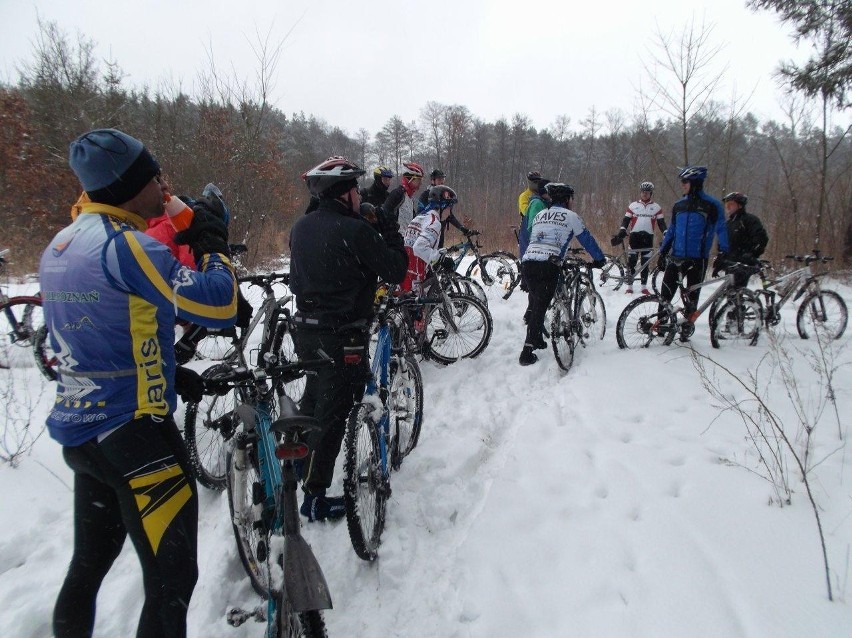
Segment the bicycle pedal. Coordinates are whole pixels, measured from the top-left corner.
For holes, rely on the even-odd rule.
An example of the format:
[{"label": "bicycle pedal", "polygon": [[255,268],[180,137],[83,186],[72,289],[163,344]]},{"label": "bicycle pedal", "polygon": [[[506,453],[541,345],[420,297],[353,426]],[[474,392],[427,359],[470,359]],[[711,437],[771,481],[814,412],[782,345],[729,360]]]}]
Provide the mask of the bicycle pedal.
[{"label": "bicycle pedal", "polygon": [[226,615],[226,619],[228,624],[233,627],[238,627],[242,625],[250,619],[253,619],[257,622],[266,622],[266,614],[263,606],[259,606],[251,611],[236,607],[229,609]]}]

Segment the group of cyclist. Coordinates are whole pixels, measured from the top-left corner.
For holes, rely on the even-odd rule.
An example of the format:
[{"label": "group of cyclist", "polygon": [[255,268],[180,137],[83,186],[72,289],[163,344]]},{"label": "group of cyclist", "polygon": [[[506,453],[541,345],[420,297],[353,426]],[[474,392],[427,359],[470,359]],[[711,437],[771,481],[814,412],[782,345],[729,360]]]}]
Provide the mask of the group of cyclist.
[{"label": "group of cyclist", "polygon": [[[663,301],[671,302],[677,289],[679,277],[683,276],[688,287],[703,282],[714,241],[718,237],[718,252],[711,271],[714,277],[734,263],[756,266],[768,243],[768,235],[758,217],[746,211],[747,197],[740,192],[731,192],[723,198],[724,205],[703,190],[708,168],[701,166],[687,166],[678,173],[683,195],[673,206],[668,226],[660,204],[653,201],[654,185],[648,181],[640,183],[640,198],[628,206],[618,231],[610,240],[615,247],[629,236],[628,278],[627,294],[633,294],[633,282],[637,267],[643,294],[650,294],[647,285],[655,228],[663,234],[657,265],[664,273],[660,292]],[[530,186],[519,195],[518,206],[522,219],[518,236],[524,289],[529,292],[529,305],[524,317],[527,327],[527,335],[519,360],[520,365],[529,365],[538,360],[533,350],[546,347],[542,334],[544,314],[553,297],[560,263],[572,238],[576,236],[593,259],[592,267],[604,265],[601,250],[576,213],[569,209],[574,190],[565,184],[554,184],[533,170],[527,177]],[[685,304],[685,316],[690,317],[698,306],[700,287],[690,292]],[[747,271],[734,270],[735,286],[746,286],[750,275]],[[688,333],[683,332],[680,339],[688,340]]]},{"label": "group of cyclist", "polygon": [[[69,163],[84,191],[71,224],[57,234],[41,257],[40,274],[45,319],[58,361],[57,396],[46,425],[74,473],[74,545],[72,559],[54,610],[53,631],[59,637],[92,635],[98,589],[129,535],[142,565],[145,596],[137,637],[186,636],[186,612],[197,577],[198,502],[194,478],[174,416],[177,394],[197,399],[205,385],[199,376],[175,360],[175,318],[204,327],[225,328],[246,320],[246,311],[238,312],[239,294],[228,246],[228,211],[221,198],[206,195],[188,201],[194,214],[188,230],[146,234],[164,223],[164,201],[171,195],[156,160],[141,141],[115,129],[95,129],[70,144]],[[304,497],[300,512],[311,522],[344,517],[343,497],[328,494],[349,411],[362,396],[368,374],[368,331],[379,281],[418,291],[431,267],[450,266],[441,248],[447,224],[469,232],[452,214],[458,198],[438,168],[431,172],[429,188],[416,197],[425,176],[420,164],[405,161],[398,187],[391,189],[392,171],[377,166],[371,187],[358,189],[365,170],[335,155],[302,174],[312,198],[306,214],[295,223],[290,234],[290,287],[295,295],[294,340],[299,358],[313,359],[322,351],[336,362],[309,376],[300,409],[319,420],[321,428],[310,435],[310,454],[302,470]],[[630,207],[622,231],[648,232],[647,215],[665,231],[660,254],[669,259],[662,292],[670,300],[678,268],[695,280],[702,278],[714,235],[719,235],[719,268],[726,253],[740,260],[759,257],[767,242],[760,222],[745,212],[745,197],[734,192],[726,198],[732,247],[720,203],[703,193],[704,167],[689,167],[680,173],[685,196],[675,204],[667,229],[651,203],[652,185],[643,182],[640,205]],[[526,338],[519,362],[525,366],[536,361],[535,349],[543,347],[542,322],[556,285],[559,262],[569,241],[576,236],[598,267],[604,264],[602,251],[572,207],[574,189],[530,173],[530,189],[523,206],[526,215],[521,269],[529,297]],[[636,248],[649,245],[637,236]]]}]

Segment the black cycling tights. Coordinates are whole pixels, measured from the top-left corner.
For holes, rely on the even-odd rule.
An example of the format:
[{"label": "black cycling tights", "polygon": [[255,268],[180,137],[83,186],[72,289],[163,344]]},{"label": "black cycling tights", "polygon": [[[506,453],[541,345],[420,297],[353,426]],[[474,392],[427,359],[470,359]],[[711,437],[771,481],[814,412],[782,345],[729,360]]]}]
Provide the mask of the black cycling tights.
[{"label": "black cycling tights", "polygon": [[198,509],[196,488],[181,437],[172,418],[157,423],[150,417],[142,417],[120,427],[99,443],[95,439],[76,447],[63,447],[65,460],[75,473],[74,496],[74,550],[70,566],[54,610],[53,627],[56,638],[89,638],[93,631],[97,593],[104,578],[120,552],[126,536],[130,535],[142,567],[145,597],[136,637],[141,638],[185,638],[187,609],[197,578],[197,527]]}]

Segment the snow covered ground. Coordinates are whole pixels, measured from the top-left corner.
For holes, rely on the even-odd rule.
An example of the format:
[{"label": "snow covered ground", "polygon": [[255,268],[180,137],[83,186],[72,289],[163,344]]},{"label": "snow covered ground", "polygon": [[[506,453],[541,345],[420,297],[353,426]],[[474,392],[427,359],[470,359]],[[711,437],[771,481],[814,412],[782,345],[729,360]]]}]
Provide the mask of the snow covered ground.
[{"label": "snow covered ground", "polygon": [[[833,407],[826,409],[812,434],[810,483],[822,517],[835,602],[829,602],[817,526],[804,488],[788,456],[792,503],[781,508],[738,414],[722,410],[703,387],[687,348],[676,345],[649,351],[619,351],[615,339],[615,323],[629,296],[604,290],[609,318],[605,340],[578,354],[571,372],[562,375],[548,350],[532,368],[519,367],[526,296],[519,292],[508,301],[489,295],[495,330],[489,348],[478,358],[443,368],[424,362],[425,421],[420,443],[394,478],[380,558],[370,565],[354,556],[344,522],[303,526],[329,582],[335,609],[325,614],[330,636],[431,638],[560,637],[677,637],[822,638],[851,636],[852,457],[846,449],[852,403],[851,329],[834,345],[839,422]],[[72,478],[57,444],[44,433],[17,467],[0,466],[0,637],[49,637],[52,607],[70,557],[72,541]],[[262,627],[252,622],[234,630],[224,620],[231,606],[252,607],[258,603],[237,557],[225,495],[200,488],[200,577],[189,610],[190,636],[201,638],[262,636]],[[691,345],[744,378],[748,370],[757,375],[759,391],[795,436],[797,417],[777,369],[771,368],[769,339],[763,334],[756,348],[712,350],[706,320],[701,321]],[[96,637],[133,636],[142,600],[140,569],[129,542],[104,583],[99,601]],[[798,339],[789,307],[776,333],[794,359],[796,386],[807,414],[813,413],[826,393],[810,363],[817,344]],[[31,417],[37,433],[52,402],[52,388],[31,368],[0,372],[0,384]],[[741,400],[747,393],[721,372],[714,384]],[[835,285],[852,306],[852,290]]]}]

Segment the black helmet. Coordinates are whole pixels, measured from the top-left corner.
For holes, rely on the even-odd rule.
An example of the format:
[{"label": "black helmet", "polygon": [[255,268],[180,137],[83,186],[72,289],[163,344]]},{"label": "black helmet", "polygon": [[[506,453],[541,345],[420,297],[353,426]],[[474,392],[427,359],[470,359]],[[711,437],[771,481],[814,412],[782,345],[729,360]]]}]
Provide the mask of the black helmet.
[{"label": "black helmet", "polygon": [[302,175],[312,195],[319,197],[336,198],[350,189],[357,186],[357,179],[367,172],[342,156],[333,156],[306,172]]},{"label": "black helmet", "polygon": [[374,179],[378,179],[386,177],[391,178],[394,176],[393,172],[385,166],[377,166],[373,172]]},{"label": "black helmet", "polygon": [[446,177],[444,171],[441,170],[436,168],[431,171],[430,175],[430,179],[444,178]]},{"label": "black helmet", "polygon": [[535,182],[539,181],[541,178],[541,173],[538,171],[530,171],[527,175],[527,177],[528,181]]},{"label": "black helmet", "polygon": [[723,197],[723,202],[734,201],[742,207],[746,206],[748,200],[747,196],[739,192],[731,192]]},{"label": "black helmet", "polygon": [[430,202],[436,202],[441,210],[452,206],[459,201],[456,194],[452,188],[444,185],[438,185],[430,188],[429,191],[429,198]]},{"label": "black helmet", "polygon": [[550,197],[553,203],[563,203],[567,202],[569,198],[573,196],[575,191],[572,187],[564,183],[550,182],[545,187],[547,193]]},{"label": "black helmet", "polygon": [[546,186],[551,183],[549,179],[542,178],[537,182],[538,188],[538,192],[540,196],[546,194]]}]

